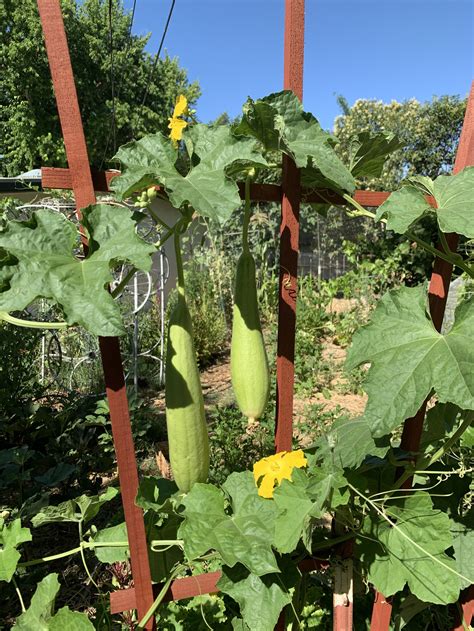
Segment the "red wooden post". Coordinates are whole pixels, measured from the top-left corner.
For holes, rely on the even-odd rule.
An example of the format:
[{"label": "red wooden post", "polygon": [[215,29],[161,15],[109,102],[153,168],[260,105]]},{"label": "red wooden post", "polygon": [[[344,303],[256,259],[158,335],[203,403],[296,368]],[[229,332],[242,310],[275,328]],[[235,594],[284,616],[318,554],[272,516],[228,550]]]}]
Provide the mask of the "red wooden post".
[{"label": "red wooden post", "polygon": [[[297,274],[299,248],[299,212],[301,195],[300,174],[293,160],[284,154],[282,168],[282,197],[280,235],[279,313],[278,318],[276,407],[275,446],[276,451],[292,451],[293,422],[294,368],[296,322]],[[305,4],[304,0],[285,0],[284,65],[284,89],[292,90],[302,102],[303,93],[304,29],[304,20]],[[276,626],[276,631],[282,631],[285,627],[285,615],[283,611]]]},{"label": "red wooden post", "polygon": [[[430,312],[435,328],[440,331],[443,320],[452,272],[453,265],[437,257],[434,262],[432,275],[429,286],[429,302]],[[474,165],[474,81],[469,96],[454,167],[453,172],[456,173],[468,166]],[[426,408],[426,401],[415,416],[405,421],[402,435],[401,446],[402,450],[416,453],[419,448]],[[380,592],[376,592],[371,623],[371,631],[388,631],[390,621],[391,605]],[[450,248],[454,253],[457,249],[458,239],[458,234],[447,234],[447,240]],[[412,479],[408,479],[402,488],[410,488],[412,484]],[[471,603],[465,603],[464,612],[472,610]]]},{"label": "red wooden post", "polygon": [[[119,343],[117,338],[103,337],[99,339],[107,393],[110,409],[113,435],[121,484],[122,499],[127,526],[132,570],[136,592],[138,615],[143,617],[153,602],[153,596],[146,538],[142,511],[135,505],[135,499],[138,488],[138,477]],[[80,209],[96,201],[86,145],[65,30],[59,0],[37,0],[62,130],[77,208],[77,213],[80,218]],[[154,629],[154,617],[147,624],[146,629]]]},{"label": "red wooden post", "polygon": [[[291,158],[283,156],[282,190],[283,190],[280,235],[279,315],[278,320],[277,366],[276,434],[275,439],[276,451],[290,451],[292,447],[292,433],[295,337],[296,317],[297,271],[299,247],[299,227],[300,179],[299,172]],[[291,90],[302,100],[304,47],[304,0],[285,0],[284,88]]]}]

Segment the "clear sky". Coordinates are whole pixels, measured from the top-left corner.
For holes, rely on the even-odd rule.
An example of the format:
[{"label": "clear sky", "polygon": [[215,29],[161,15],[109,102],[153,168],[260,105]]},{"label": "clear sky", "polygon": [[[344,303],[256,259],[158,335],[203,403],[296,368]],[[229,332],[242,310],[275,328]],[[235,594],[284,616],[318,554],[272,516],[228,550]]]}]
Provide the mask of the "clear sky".
[{"label": "clear sky", "polygon": [[[352,105],[357,98],[377,98],[386,102],[414,98],[422,101],[431,99],[433,95],[456,94],[467,95],[474,75],[474,0],[306,0],[304,88],[303,102],[306,110],[313,112],[325,128],[330,128],[339,110],[335,96],[342,93]],[[190,80],[199,80],[203,92],[197,106],[198,118],[205,123],[226,111],[232,116],[238,115],[247,96],[258,98],[283,87],[283,48],[284,0],[176,0],[164,47],[170,55],[178,57]],[[158,47],[170,6],[171,0],[137,0],[133,32],[138,34],[153,33],[147,49],[154,54]],[[123,0],[126,8],[131,9],[134,0]]]}]

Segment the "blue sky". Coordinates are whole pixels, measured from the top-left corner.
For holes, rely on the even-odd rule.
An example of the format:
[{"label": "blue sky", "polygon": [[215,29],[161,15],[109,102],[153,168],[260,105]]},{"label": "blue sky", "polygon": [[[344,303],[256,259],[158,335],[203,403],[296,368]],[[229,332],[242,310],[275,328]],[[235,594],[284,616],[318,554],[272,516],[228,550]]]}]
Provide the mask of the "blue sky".
[{"label": "blue sky", "polygon": [[[303,102],[306,110],[313,112],[325,128],[330,128],[339,110],[334,95],[343,94],[351,104],[358,98],[377,98],[386,102],[414,97],[421,101],[432,99],[433,95],[454,94],[467,95],[473,75],[474,3],[470,0],[306,0],[304,88]],[[187,71],[190,80],[199,80],[203,94],[197,105],[198,117],[205,123],[225,111],[236,117],[247,97],[258,98],[283,87],[283,46],[284,0],[177,0],[164,47],[170,55],[179,57],[180,63]],[[153,33],[147,49],[154,54],[158,48],[171,0],[138,0],[133,31],[138,34]],[[125,8],[131,8],[134,0],[124,0]]]}]

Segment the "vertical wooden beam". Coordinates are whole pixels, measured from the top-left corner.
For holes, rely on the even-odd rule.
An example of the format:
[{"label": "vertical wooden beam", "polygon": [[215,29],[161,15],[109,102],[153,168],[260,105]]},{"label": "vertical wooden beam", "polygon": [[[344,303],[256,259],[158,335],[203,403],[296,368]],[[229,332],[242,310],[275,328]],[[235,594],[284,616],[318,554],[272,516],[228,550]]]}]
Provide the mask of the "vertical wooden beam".
[{"label": "vertical wooden beam", "polygon": [[[112,429],[120,478],[122,499],[127,527],[132,571],[136,592],[137,607],[139,617],[143,617],[153,602],[153,595],[145,529],[142,512],[135,504],[135,499],[138,488],[138,476],[120,351],[118,338],[104,337],[99,339],[107,393],[110,409]],[[59,0],[37,0],[62,130],[77,208],[77,216],[81,216],[81,208],[96,202],[83,128],[62,14]],[[154,619],[147,624],[146,629],[154,629]]]},{"label": "vertical wooden beam", "polygon": [[352,631],[353,627],[353,562],[352,558],[347,558],[336,565],[334,569],[333,616],[333,631]]},{"label": "vertical wooden beam", "polygon": [[[293,160],[284,154],[282,168],[282,197],[280,235],[279,311],[278,318],[276,410],[275,431],[275,452],[292,450],[293,420],[294,371],[297,283],[297,271],[299,248],[299,212],[301,195],[300,174]],[[285,0],[284,53],[284,89],[292,90],[301,101],[303,96],[304,28],[305,0]],[[283,611],[275,627],[276,631],[283,631],[285,627],[285,612]]]},{"label": "vertical wooden beam", "polygon": [[[442,325],[453,267],[450,263],[436,257],[433,266],[433,270],[429,286],[429,304],[430,312],[435,328],[440,331]],[[457,173],[466,167],[474,165],[474,82],[472,82],[455,161],[453,172]],[[425,415],[427,401],[422,406],[415,416],[405,421],[401,442],[401,449],[408,452],[417,452],[419,448]],[[377,592],[375,598],[370,631],[388,631],[390,621],[391,605],[383,595]],[[455,253],[458,243],[458,235],[453,233],[446,236],[450,249]],[[412,484],[412,479],[408,479],[402,488],[410,488]],[[470,610],[467,602],[465,610]]]},{"label": "vertical wooden beam", "polygon": [[[299,239],[300,174],[295,164],[288,156],[283,156],[282,190],[283,190],[280,235],[279,315],[278,320],[277,364],[276,432],[275,439],[276,451],[290,451],[292,446],[293,395],[294,379],[294,361],[296,314],[297,274]],[[300,100],[302,99],[303,83],[304,37],[304,0],[286,0],[285,5],[284,72],[284,89],[293,90]]]}]

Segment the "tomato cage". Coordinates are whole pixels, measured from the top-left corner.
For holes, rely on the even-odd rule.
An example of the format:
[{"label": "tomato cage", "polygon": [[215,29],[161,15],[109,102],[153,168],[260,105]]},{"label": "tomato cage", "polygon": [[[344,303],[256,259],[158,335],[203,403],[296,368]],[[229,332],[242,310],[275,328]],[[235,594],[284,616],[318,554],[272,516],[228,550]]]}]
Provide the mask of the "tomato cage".
[{"label": "tomato cage", "polygon": [[[307,191],[301,188],[299,170],[289,157],[283,156],[282,185],[256,184],[251,185],[251,200],[281,202],[279,303],[277,357],[277,389],[275,451],[291,451],[292,437],[298,251],[299,247],[299,210],[301,202],[324,202],[343,203],[343,199],[328,190]],[[118,338],[101,337],[99,343],[108,400],[125,517],[128,533],[131,569],[134,587],[111,593],[111,613],[136,609],[140,618],[144,617],[162,586],[152,584],[142,509],[134,504],[139,482],[121,357]],[[54,189],[73,189],[77,215],[81,215],[81,209],[96,202],[95,192],[107,191],[110,180],[118,173],[91,171],[59,0],[37,0],[67,156],[69,169],[42,168],[42,187]],[[284,89],[292,90],[302,101],[303,89],[304,27],[304,0],[285,0],[284,63]],[[353,628],[352,562],[351,541],[331,550],[343,560],[334,567],[333,628],[337,631],[348,631]],[[436,257],[429,285],[429,300],[431,316],[437,330],[441,330],[453,265]],[[219,571],[173,580],[164,600],[177,600],[218,591]],[[471,90],[454,168],[455,173],[474,163],[474,85]],[[401,446],[403,450],[413,452],[418,450],[426,409],[426,401],[417,414],[404,423]],[[388,631],[391,617],[391,602],[383,594],[375,592],[371,626],[371,631]],[[455,629],[460,630],[470,623],[474,612],[474,595],[472,586],[462,592],[459,604],[464,620],[460,616]],[[354,198],[363,207],[377,207],[386,200],[390,192],[356,191]],[[330,567],[330,561],[308,558],[300,562],[300,571],[318,571]],[[457,251],[457,234],[447,234],[446,239],[452,252]],[[276,628],[285,629],[284,609]],[[155,629],[153,617],[146,624],[145,629]],[[408,478],[404,488],[410,488],[412,480]],[[244,198],[243,183],[239,191]],[[83,238],[83,247],[87,250],[87,242]]]}]

